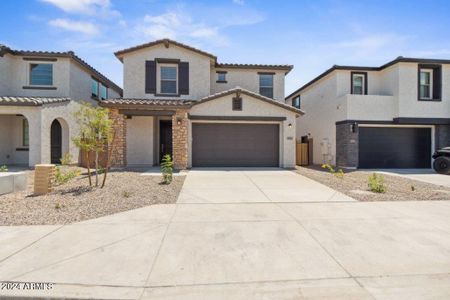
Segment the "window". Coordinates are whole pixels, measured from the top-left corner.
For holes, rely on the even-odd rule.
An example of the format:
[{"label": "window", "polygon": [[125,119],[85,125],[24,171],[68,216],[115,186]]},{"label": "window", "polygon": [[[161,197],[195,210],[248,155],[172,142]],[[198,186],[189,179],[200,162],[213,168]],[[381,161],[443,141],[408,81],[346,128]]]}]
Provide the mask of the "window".
[{"label": "window", "polygon": [[30,146],[29,145],[29,127],[28,122],[26,118],[25,117],[22,121],[22,145],[26,147]]},{"label": "window", "polygon": [[49,86],[53,85],[53,65],[51,64],[30,64],[30,85],[49,85]]},{"label": "window", "polygon": [[232,110],[235,111],[242,111],[242,98],[240,97],[236,97],[232,99]]},{"label": "window", "polygon": [[108,95],[108,93],[107,89],[108,89],[105,85],[101,84],[100,85],[100,99],[105,100],[103,99],[107,99]]},{"label": "window", "polygon": [[420,72],[420,86],[419,90],[420,94],[420,99],[432,99],[432,94],[433,70],[429,69],[421,69]]},{"label": "window", "polygon": [[358,95],[362,95],[366,94],[366,74],[362,73],[352,73],[352,88],[351,93],[354,94]]},{"label": "window", "polygon": [[99,94],[99,83],[96,79],[92,78],[91,83],[91,91],[92,97],[98,98]]},{"label": "window", "polygon": [[175,66],[166,66],[162,65],[160,68],[160,92],[163,94],[176,94],[177,92],[177,67]]},{"label": "window", "polygon": [[300,109],[301,104],[301,100],[300,95],[298,96],[294,98],[293,98],[292,102],[292,106],[297,108]]},{"label": "window", "polygon": [[226,72],[217,72],[217,82],[220,83],[225,83],[227,82],[226,77]]},{"label": "window", "polygon": [[259,77],[259,83],[260,89],[259,87],[260,93],[260,94],[269,98],[273,98],[273,74],[260,74]]}]

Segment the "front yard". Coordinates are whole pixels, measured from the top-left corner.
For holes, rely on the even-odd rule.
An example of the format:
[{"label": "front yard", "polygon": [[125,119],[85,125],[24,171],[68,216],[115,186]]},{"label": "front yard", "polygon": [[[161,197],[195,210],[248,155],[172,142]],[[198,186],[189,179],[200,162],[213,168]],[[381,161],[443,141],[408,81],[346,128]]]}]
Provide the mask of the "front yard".
[{"label": "front yard", "polygon": [[85,173],[60,186],[56,186],[52,193],[40,196],[33,196],[33,181],[34,171],[26,171],[28,175],[28,189],[24,191],[0,196],[0,225],[32,225],[55,224],[66,224],[99,217],[119,212],[155,204],[175,203],[186,176],[174,176],[171,184],[162,184],[162,176],[142,176],[140,172],[126,171],[113,171],[109,173],[106,185],[103,189],[89,187],[88,178]]},{"label": "front yard", "polygon": [[323,169],[319,166],[311,166],[307,167],[297,167],[296,172],[302,175],[310,178],[336,190],[342,193],[360,201],[396,201],[419,200],[450,200],[450,188],[427,183],[397,176],[383,175],[386,189],[386,193],[375,193],[368,190],[368,177],[374,173],[372,172],[359,170],[345,171],[343,177],[336,176]]}]

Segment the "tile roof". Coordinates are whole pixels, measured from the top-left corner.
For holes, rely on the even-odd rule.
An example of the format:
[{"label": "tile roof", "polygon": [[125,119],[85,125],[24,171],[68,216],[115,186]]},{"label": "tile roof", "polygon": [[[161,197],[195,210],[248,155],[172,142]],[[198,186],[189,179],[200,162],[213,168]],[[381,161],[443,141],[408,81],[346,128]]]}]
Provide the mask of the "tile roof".
[{"label": "tile roof", "polygon": [[173,99],[152,99],[130,98],[113,98],[111,99],[106,99],[100,101],[101,106],[127,105],[140,105],[163,106],[168,107],[171,106],[189,106],[192,101],[191,100]]},{"label": "tile roof", "polygon": [[60,52],[48,51],[40,51],[18,50],[14,50],[4,45],[0,45],[0,57],[5,53],[9,53],[13,55],[29,56],[40,57],[67,57],[72,59],[93,74],[99,80],[103,83],[109,87],[113,89],[121,95],[122,95],[123,91],[120,87],[110,80],[104,75],[97,70],[75,54],[73,51]]},{"label": "tile roof", "polygon": [[236,93],[241,93],[258,99],[266,102],[280,107],[296,113],[303,116],[305,112],[302,110],[286,104],[282,102],[266,97],[262,95],[242,88],[238,86],[237,87],[214,94],[203,98],[198,101],[191,102],[193,106],[212,100],[231,94]]},{"label": "tile roof", "polygon": [[172,44],[189,50],[209,57],[216,61],[217,57],[214,55],[196,48],[187,45],[170,39],[164,38],[166,39],[161,39],[135,46],[121,50],[118,51],[114,53],[117,57],[121,60],[120,56],[124,54],[145,48],[157,45],[162,43],[168,48],[170,44]]},{"label": "tile roof", "polygon": [[17,96],[11,97],[13,96],[0,96],[0,106],[2,105],[17,106],[41,106],[47,104],[67,102],[71,100],[70,98],[50,97],[25,97]]},{"label": "tile roof", "polygon": [[283,65],[263,64],[247,64],[227,63],[217,63],[215,68],[229,68],[250,69],[268,69],[279,70],[283,70],[287,71],[287,73],[293,69],[293,65]]}]

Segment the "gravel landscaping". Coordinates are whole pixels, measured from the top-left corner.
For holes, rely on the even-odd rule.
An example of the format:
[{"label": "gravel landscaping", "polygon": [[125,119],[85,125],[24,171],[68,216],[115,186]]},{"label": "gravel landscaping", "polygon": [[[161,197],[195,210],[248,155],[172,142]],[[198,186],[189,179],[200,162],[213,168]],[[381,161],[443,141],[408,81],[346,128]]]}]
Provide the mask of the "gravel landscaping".
[{"label": "gravel landscaping", "polygon": [[161,183],[162,176],[142,176],[140,172],[124,171],[113,171],[108,174],[106,185],[103,189],[89,187],[87,176],[83,174],[62,185],[56,187],[51,194],[39,196],[33,196],[33,181],[34,171],[26,171],[28,175],[28,190],[0,196],[0,225],[32,225],[55,224],[65,224],[98,217],[155,204],[164,204],[175,203],[177,199],[186,176],[174,176],[171,184],[167,185]]},{"label": "gravel landscaping", "polygon": [[344,171],[345,175],[342,179],[337,177],[318,166],[310,166],[308,167],[297,167],[296,172],[332,188],[340,192],[360,201],[395,201],[418,200],[450,200],[450,188],[422,182],[398,176],[383,175],[386,188],[386,193],[374,193],[369,191],[368,186],[368,177],[374,172],[363,171],[359,170],[353,171]]}]

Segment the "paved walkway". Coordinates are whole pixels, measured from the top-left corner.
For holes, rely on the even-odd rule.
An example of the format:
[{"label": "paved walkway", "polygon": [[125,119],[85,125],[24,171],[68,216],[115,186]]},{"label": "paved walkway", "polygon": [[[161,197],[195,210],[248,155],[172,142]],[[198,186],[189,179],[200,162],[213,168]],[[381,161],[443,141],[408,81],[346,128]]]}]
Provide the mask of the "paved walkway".
[{"label": "paved walkway", "polygon": [[[260,202],[238,202],[230,196],[229,203],[181,203],[172,205],[157,205],[65,226],[36,226],[0,227],[0,281],[39,282],[56,283],[50,291],[0,291],[0,296],[12,295],[56,297],[123,299],[312,299],[450,299],[450,201],[403,202],[310,202],[307,192],[297,201],[275,202],[276,196]],[[191,199],[196,179],[203,175],[196,171],[189,174],[180,199]],[[264,176],[246,175],[262,189]],[[209,177],[210,182],[218,182],[222,175]],[[226,198],[212,198],[219,202]]]}]

